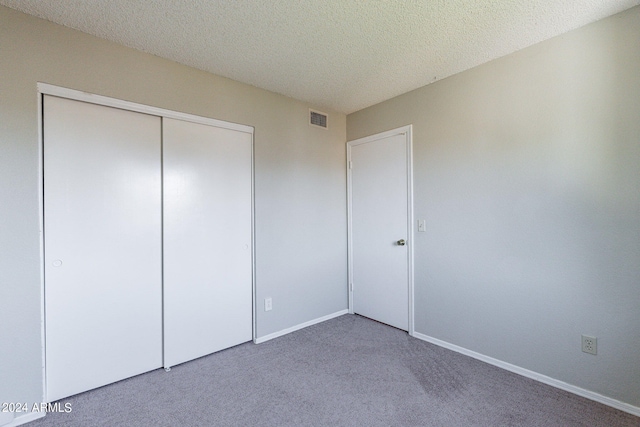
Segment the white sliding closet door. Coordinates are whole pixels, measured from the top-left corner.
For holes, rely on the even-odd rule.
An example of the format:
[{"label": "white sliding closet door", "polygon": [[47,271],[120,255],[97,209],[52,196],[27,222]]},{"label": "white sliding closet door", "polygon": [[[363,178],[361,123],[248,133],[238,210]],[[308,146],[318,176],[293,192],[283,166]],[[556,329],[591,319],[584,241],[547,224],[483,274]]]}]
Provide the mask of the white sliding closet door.
[{"label": "white sliding closet door", "polygon": [[164,366],[169,367],[248,341],[252,340],[252,135],[248,133],[166,118],[163,120],[164,232]]},{"label": "white sliding closet door", "polygon": [[161,118],[153,116],[44,95],[43,115],[44,151],[44,173],[46,384],[46,401],[52,401],[139,374],[162,366],[161,245]]}]

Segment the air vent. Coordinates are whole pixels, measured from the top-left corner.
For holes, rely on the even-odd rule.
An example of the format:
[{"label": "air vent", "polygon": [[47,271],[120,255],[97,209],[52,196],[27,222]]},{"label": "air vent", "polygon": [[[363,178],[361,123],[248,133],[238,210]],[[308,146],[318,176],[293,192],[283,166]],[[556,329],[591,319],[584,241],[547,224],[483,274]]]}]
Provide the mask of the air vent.
[{"label": "air vent", "polygon": [[311,110],[310,111],[310,117],[309,115],[310,121],[310,125],[320,127],[326,129],[328,128],[328,120],[327,122],[328,117],[327,114]]}]

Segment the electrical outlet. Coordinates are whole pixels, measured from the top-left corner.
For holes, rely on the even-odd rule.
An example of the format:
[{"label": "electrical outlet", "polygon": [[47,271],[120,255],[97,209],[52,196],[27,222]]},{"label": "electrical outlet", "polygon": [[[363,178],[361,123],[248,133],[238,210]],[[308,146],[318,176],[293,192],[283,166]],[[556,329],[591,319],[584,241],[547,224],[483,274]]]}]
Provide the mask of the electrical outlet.
[{"label": "electrical outlet", "polygon": [[272,299],[270,296],[269,298],[265,298],[264,303],[264,307],[265,311],[271,311],[272,309]]},{"label": "electrical outlet", "polygon": [[597,339],[598,338],[589,336],[583,335],[582,336],[582,350],[583,352],[595,355],[597,354]]}]

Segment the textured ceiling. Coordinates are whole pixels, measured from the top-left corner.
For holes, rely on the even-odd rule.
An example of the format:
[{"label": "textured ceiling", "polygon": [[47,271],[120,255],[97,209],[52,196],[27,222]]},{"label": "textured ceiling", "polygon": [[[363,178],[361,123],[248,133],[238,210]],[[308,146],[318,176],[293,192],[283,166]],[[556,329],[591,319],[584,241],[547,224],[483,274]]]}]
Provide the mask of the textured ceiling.
[{"label": "textured ceiling", "polygon": [[639,0],[302,0],[0,0],[0,4],[152,54],[333,110],[350,113],[470,68],[640,4]]}]

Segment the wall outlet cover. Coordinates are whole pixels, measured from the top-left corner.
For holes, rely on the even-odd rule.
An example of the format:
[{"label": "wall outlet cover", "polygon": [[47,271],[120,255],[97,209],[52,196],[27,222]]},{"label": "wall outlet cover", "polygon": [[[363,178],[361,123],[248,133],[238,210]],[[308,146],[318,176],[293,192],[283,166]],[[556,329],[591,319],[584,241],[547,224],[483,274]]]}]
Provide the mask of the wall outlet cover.
[{"label": "wall outlet cover", "polygon": [[595,355],[597,354],[597,338],[592,336],[582,335],[582,350],[583,352]]}]

